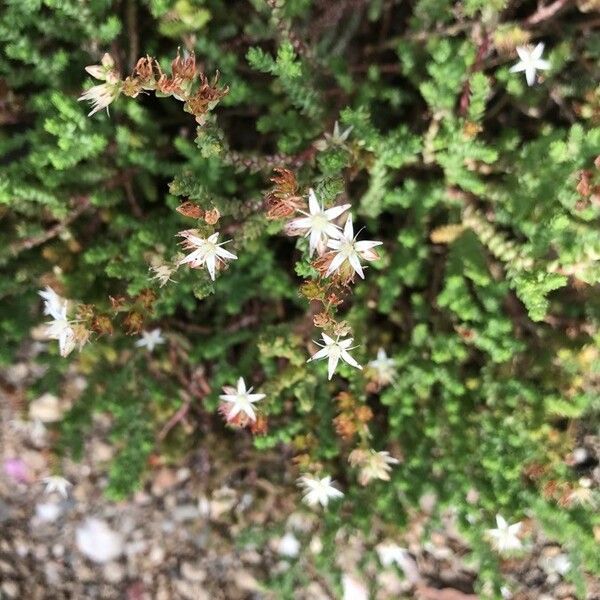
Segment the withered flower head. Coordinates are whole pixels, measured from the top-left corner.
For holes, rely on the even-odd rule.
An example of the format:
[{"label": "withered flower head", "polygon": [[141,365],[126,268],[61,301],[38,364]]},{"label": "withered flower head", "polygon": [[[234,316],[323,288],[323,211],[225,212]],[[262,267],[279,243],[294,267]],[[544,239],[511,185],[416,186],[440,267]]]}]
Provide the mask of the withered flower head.
[{"label": "withered flower head", "polygon": [[291,171],[282,167],[274,167],[273,171],[275,173],[270,180],[274,185],[279,195],[295,195],[298,187],[295,174]]},{"label": "withered flower head", "polygon": [[204,218],[205,222],[210,225],[215,225],[218,221],[220,217],[220,213],[218,209],[215,207],[215,208],[205,212]]},{"label": "withered flower head", "polygon": [[273,189],[269,191],[265,197],[265,201],[266,215],[268,219],[273,219],[286,218],[290,216],[300,209],[305,208],[306,204],[303,198],[297,194],[297,181],[294,173],[289,170],[282,167],[274,167],[275,173],[271,179],[274,185]]},{"label": "withered flower head", "polygon": [[186,99],[186,110],[194,115],[198,123],[203,124],[206,115],[229,91],[229,87],[221,88],[217,86],[219,77],[219,73],[217,72],[211,83],[204,74],[200,74],[200,85],[196,91],[191,96]]},{"label": "withered flower head", "polygon": [[336,397],[336,400],[338,404],[338,408],[343,411],[344,410],[353,410],[355,403],[354,397],[350,393],[345,391],[341,391]]},{"label": "withered flower head", "polygon": [[105,315],[97,315],[93,318],[91,326],[93,331],[99,335],[112,335],[113,331],[112,323],[109,317]]},{"label": "withered flower head", "polygon": [[370,421],[373,417],[373,413],[370,407],[364,405],[360,405],[356,410],[356,416],[357,420],[363,423]]},{"label": "withered flower head", "polygon": [[74,341],[79,350],[83,349],[82,348],[88,341],[92,332],[86,328],[83,324],[75,323],[72,327]]},{"label": "withered flower head", "polygon": [[156,84],[156,88],[159,93],[166,95],[171,95],[180,100],[184,101],[184,92],[182,88],[183,80],[179,77],[175,76],[171,78],[164,74],[161,74]]},{"label": "withered flower head", "polygon": [[123,323],[127,334],[132,335],[138,335],[141,331],[143,327],[144,321],[143,317],[140,313],[135,311],[131,311],[124,319]]},{"label": "withered flower head", "polygon": [[341,438],[346,440],[352,438],[355,434],[358,428],[352,418],[345,413],[342,413],[333,420],[335,428],[337,433]]},{"label": "withered flower head", "polygon": [[84,321],[88,321],[93,318],[94,314],[94,306],[90,304],[78,304],[76,310],[76,316],[77,320]]},{"label": "withered flower head", "polygon": [[268,422],[267,418],[263,415],[257,415],[256,421],[252,422],[250,425],[250,430],[252,434],[257,435],[263,435],[267,433],[268,429]]},{"label": "withered flower head", "polygon": [[134,75],[144,84],[154,80],[154,60],[151,56],[147,56],[139,59],[136,64],[134,70]]},{"label": "withered flower head", "polygon": [[333,321],[331,316],[325,312],[320,312],[313,317],[313,322],[315,326],[321,329],[331,329],[333,325]]},{"label": "withered flower head", "polygon": [[136,302],[140,302],[146,310],[150,310],[157,297],[156,293],[152,289],[148,288],[144,288],[136,297]]},{"label": "withered flower head", "polygon": [[358,474],[359,483],[364,486],[376,479],[386,481],[390,480],[391,465],[398,464],[399,460],[393,457],[386,451],[382,451],[378,452],[372,449],[356,449],[349,454],[349,461],[352,466],[359,466],[359,476]]},{"label": "withered flower head", "polygon": [[125,306],[127,299],[123,296],[109,296],[109,297],[113,310],[116,311],[122,310]]},{"label": "withered flower head", "polygon": [[172,73],[174,77],[178,77],[184,80],[192,80],[196,74],[196,62],[195,55],[193,52],[187,56],[181,57],[179,48],[176,57],[172,62]]},{"label": "withered flower head", "polygon": [[142,86],[139,80],[131,77],[127,77],[123,82],[122,87],[122,93],[126,96],[133,98],[137,97],[142,90]]},{"label": "withered flower head", "polygon": [[176,208],[177,212],[178,212],[184,216],[192,218],[199,219],[203,218],[206,212],[196,203],[189,201],[184,202]]}]

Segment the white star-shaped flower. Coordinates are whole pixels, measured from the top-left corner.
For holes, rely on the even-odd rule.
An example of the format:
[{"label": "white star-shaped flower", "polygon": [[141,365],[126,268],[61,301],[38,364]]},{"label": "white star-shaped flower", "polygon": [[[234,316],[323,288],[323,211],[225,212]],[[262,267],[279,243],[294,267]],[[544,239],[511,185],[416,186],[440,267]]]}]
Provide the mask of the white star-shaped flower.
[{"label": "white star-shaped flower", "polygon": [[38,294],[44,301],[44,314],[50,316],[54,319],[58,319],[62,318],[63,312],[66,314],[67,301],[56,293],[49,285],[44,290],[40,290]]},{"label": "white star-shaped flower", "polygon": [[217,263],[225,263],[225,260],[236,260],[237,256],[221,247],[224,244],[229,242],[230,240],[221,243],[217,243],[219,233],[217,232],[205,239],[197,236],[189,230],[180,232],[179,235],[185,239],[183,243],[186,250],[192,250],[192,252],[179,261],[178,265],[188,264],[193,268],[206,267],[212,280],[214,281]]},{"label": "white star-shaped flower", "polygon": [[362,369],[362,367],[348,352],[353,341],[353,338],[348,338],[343,340],[333,339],[324,333],[322,333],[322,337],[324,344],[314,341],[318,345],[322,348],[314,354],[307,362],[324,358],[328,357],[328,379],[331,380],[340,359],[340,358],[348,364],[355,368]]},{"label": "white star-shaped flower", "polygon": [[377,381],[382,385],[386,385],[392,382],[396,376],[396,363],[395,359],[388,357],[384,348],[379,348],[376,359],[369,361],[368,365],[375,373],[377,377]]},{"label": "white star-shaped flower", "polygon": [[44,301],[44,314],[51,316],[52,320],[46,323],[46,336],[50,339],[58,339],[60,355],[64,358],[73,351],[77,343],[75,331],[67,317],[68,305],[68,301],[57,294],[51,287],[47,286],[44,290],[40,290],[38,293]]},{"label": "white star-shaped flower", "polygon": [[309,506],[314,507],[319,504],[326,508],[331,499],[341,498],[345,495],[342,492],[332,485],[333,482],[330,475],[321,478],[304,475],[298,479],[298,485],[303,488],[304,495],[303,499]]},{"label": "white star-shaped flower", "polygon": [[121,93],[122,84],[116,71],[114,61],[107,52],[103,57],[100,65],[92,65],[85,68],[88,73],[95,78],[105,82],[105,83],[94,86],[83,93],[78,99],[78,101],[90,100],[92,104],[92,109],[88,116],[92,116],[95,113],[109,106]]},{"label": "white star-shaped flower", "polygon": [[520,522],[510,525],[507,522],[501,515],[497,514],[496,517],[497,528],[487,530],[487,533],[492,539],[493,544],[499,552],[508,552],[519,549],[523,546],[517,535],[522,527],[522,523]]},{"label": "white star-shaped flower", "polygon": [[85,91],[78,99],[78,101],[90,101],[92,105],[92,110],[88,113],[88,117],[108,107],[120,94],[120,85],[107,83],[103,83],[92,87]]},{"label": "white star-shaped flower", "polygon": [[53,320],[46,323],[46,334],[49,339],[56,339],[59,343],[59,351],[62,358],[67,356],[76,348],[76,339],[75,332],[70,322],[67,318],[67,304],[65,303],[60,312],[53,314]]},{"label": "white star-shaped flower", "polygon": [[141,331],[141,338],[135,342],[135,347],[145,347],[150,352],[152,352],[156,346],[165,343],[165,340],[162,336],[160,327],[150,331]]},{"label": "white star-shaped flower", "polygon": [[309,251],[311,258],[316,249],[320,255],[325,250],[328,238],[339,236],[340,228],[332,222],[344,212],[350,208],[350,204],[346,204],[326,209],[319,202],[313,189],[309,189],[309,213],[303,211],[299,211],[306,216],[291,220],[287,226],[288,231],[292,233],[301,233],[305,230],[305,237],[309,237]]},{"label": "white star-shaped flower", "polygon": [[252,393],[253,388],[246,389],[246,385],[244,379],[240,377],[237,383],[237,388],[228,387],[224,388],[225,394],[218,396],[224,401],[233,404],[227,414],[227,419],[231,420],[240,413],[244,413],[251,421],[256,421],[256,415],[252,404],[264,398],[266,394]]},{"label": "white star-shaped flower", "polygon": [[340,128],[337,119],[334,125],[334,129],[332,135],[325,134],[330,140],[333,144],[340,145],[347,141],[350,134],[353,129],[353,125],[349,127],[342,132]]},{"label": "white star-shaped flower", "polygon": [[377,260],[380,257],[371,249],[382,244],[380,241],[357,241],[354,236],[352,218],[350,214],[347,220],[343,232],[337,232],[337,239],[330,239],[327,243],[327,247],[331,248],[336,253],[326,273],[326,277],[330,275],[340,268],[344,262],[348,261],[355,272],[364,280],[364,273],[360,262],[360,258],[367,261]]},{"label": "white star-shaped flower", "polygon": [[535,47],[529,46],[520,46],[516,48],[520,61],[511,68],[510,72],[524,72],[528,86],[532,86],[535,82],[537,70],[546,70],[550,68],[550,63],[542,58],[544,47],[544,43],[538,43]]},{"label": "white star-shaped flower", "polygon": [[45,486],[45,493],[48,494],[55,492],[66,498],[68,497],[68,490],[73,484],[66,479],[60,476],[49,476],[42,479]]}]

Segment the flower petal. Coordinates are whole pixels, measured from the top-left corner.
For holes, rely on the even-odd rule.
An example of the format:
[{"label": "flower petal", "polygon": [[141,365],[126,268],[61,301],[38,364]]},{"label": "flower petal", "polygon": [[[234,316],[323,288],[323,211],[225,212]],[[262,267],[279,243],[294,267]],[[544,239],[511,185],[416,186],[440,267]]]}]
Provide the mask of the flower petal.
[{"label": "flower petal", "polygon": [[322,333],[322,338],[326,345],[331,345],[337,343],[331,337],[324,333]]},{"label": "flower petal", "polygon": [[543,42],[539,42],[531,52],[531,55],[532,59],[540,59],[544,51],[545,44]]},{"label": "flower petal", "polygon": [[215,249],[215,253],[219,256],[230,260],[236,260],[238,257],[234,254],[230,252],[219,246]]},{"label": "flower petal", "polygon": [[214,281],[215,281],[216,258],[214,253],[210,253],[212,254],[207,255],[205,259],[205,261],[206,267],[213,282]]},{"label": "flower petal", "polygon": [[363,279],[364,279],[364,273],[357,254],[354,251],[353,253],[349,255],[348,259],[352,267],[357,274]]},{"label": "flower petal", "polygon": [[315,193],[312,187],[309,191],[309,198],[308,200],[309,204],[309,208],[311,215],[317,214],[321,212],[321,206],[320,206]]},{"label": "flower petal", "polygon": [[328,380],[331,380],[336,368],[339,361],[339,354],[337,353],[330,353],[328,359]]},{"label": "flower petal", "polygon": [[323,358],[325,358],[329,353],[329,349],[327,348],[322,348],[309,358],[307,362],[309,362]]},{"label": "flower petal", "polygon": [[338,269],[345,262],[346,258],[342,253],[337,253],[333,259],[325,275],[326,277],[329,276]]},{"label": "flower petal", "polygon": [[362,370],[362,366],[345,350],[342,350],[341,354],[341,358],[347,363],[352,366],[358,369]]},{"label": "flower petal", "polygon": [[246,393],[246,385],[244,380],[243,377],[239,377],[237,384],[237,388],[238,394],[242,395]]},{"label": "flower petal", "polygon": [[324,213],[328,220],[332,220],[338,217],[351,207],[351,204],[345,204],[337,206],[328,209],[324,211]]},{"label": "flower petal", "polygon": [[347,219],[344,228],[344,237],[345,237],[349,240],[353,239],[354,236],[352,219],[352,215],[350,214]]},{"label": "flower petal", "polygon": [[384,244],[380,241],[376,241],[364,240],[355,242],[354,246],[358,252],[362,252]]}]

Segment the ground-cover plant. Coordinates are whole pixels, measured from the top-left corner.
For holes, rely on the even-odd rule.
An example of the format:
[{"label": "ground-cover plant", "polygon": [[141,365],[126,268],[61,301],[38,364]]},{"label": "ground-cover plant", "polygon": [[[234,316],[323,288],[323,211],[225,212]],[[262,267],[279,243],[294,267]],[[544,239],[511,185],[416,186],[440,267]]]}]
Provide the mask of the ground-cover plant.
[{"label": "ground-cover plant", "polygon": [[287,481],[299,480],[298,497],[319,512],[331,533],[342,525],[367,528],[375,520],[398,532],[421,497],[434,492],[438,511],[454,510],[472,547],[482,591],[493,597],[503,584],[497,560],[507,551],[526,552],[527,525],[535,522],[571,553],[570,576],[583,596],[583,573],[599,572],[597,494],[591,463],[574,464],[571,451],[598,433],[600,228],[599,34],[590,23],[594,2],[418,1],[242,1],[134,0],[123,3],[33,0],[8,3],[0,18],[1,209],[3,222],[0,356],[6,364],[34,339],[48,374],[28,393],[60,392],[64,375],[72,368],[86,375],[88,386],[57,427],[57,475],[62,453],[79,453],[93,412],[110,414],[118,453],[110,471],[108,494],[118,499],[142,484],[151,459],[179,460],[209,426],[225,439],[246,435],[258,450],[287,448]]}]

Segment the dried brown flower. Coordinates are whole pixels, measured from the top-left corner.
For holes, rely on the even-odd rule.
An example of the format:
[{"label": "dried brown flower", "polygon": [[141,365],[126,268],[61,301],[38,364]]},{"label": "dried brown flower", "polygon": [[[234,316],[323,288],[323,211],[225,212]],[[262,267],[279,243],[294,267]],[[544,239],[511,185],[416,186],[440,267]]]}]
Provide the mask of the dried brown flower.
[{"label": "dried brown flower", "polygon": [[313,321],[314,325],[318,328],[323,329],[331,328],[333,324],[333,319],[328,313],[324,312],[320,312],[313,317]]},{"label": "dried brown flower", "polygon": [[306,207],[306,203],[302,197],[297,194],[298,185],[295,174],[291,171],[282,167],[276,167],[273,169],[275,174],[271,177],[271,181],[274,185],[273,189],[269,191],[265,197],[266,216],[270,219],[286,218],[290,216],[300,209]]},{"label": "dried brown flower", "polygon": [[162,73],[156,84],[157,91],[166,95],[172,95],[179,99],[183,100],[185,94],[182,88],[183,80],[179,77],[169,77]]},{"label": "dried brown flower", "polygon": [[205,212],[204,218],[205,222],[210,225],[215,225],[218,221],[220,217],[220,213],[217,207]]},{"label": "dried brown flower", "polygon": [[123,309],[127,301],[127,299],[123,296],[109,296],[109,298],[112,307],[115,312]]},{"label": "dried brown flower", "polygon": [[360,405],[356,410],[356,416],[357,420],[363,423],[369,422],[373,417],[373,413],[370,407],[364,405]]},{"label": "dried brown flower", "polygon": [[250,425],[250,430],[252,434],[257,435],[264,435],[268,430],[268,422],[267,418],[263,415],[257,415],[256,421],[252,422]]},{"label": "dried brown flower", "polygon": [[346,413],[342,413],[333,420],[336,431],[342,439],[349,439],[354,436],[357,430],[356,424],[354,422]]},{"label": "dried brown flower", "polygon": [[139,312],[135,311],[131,311],[125,316],[123,323],[127,334],[132,335],[136,335],[140,333],[143,327],[144,321],[143,316]]},{"label": "dried brown flower", "polygon": [[205,212],[200,206],[195,203],[190,201],[184,202],[176,208],[177,212],[178,212],[184,216],[192,218],[199,219],[204,218]]},{"label": "dried brown flower", "polygon": [[193,52],[186,57],[182,58],[180,54],[180,50],[178,49],[176,58],[172,62],[172,73],[174,77],[178,77],[183,80],[191,81],[196,76],[196,62],[195,55]]},{"label": "dried brown flower", "polygon": [[149,288],[145,288],[136,296],[135,301],[141,303],[143,307],[147,310],[151,310],[154,303],[157,297],[156,292]]},{"label": "dried brown flower", "polygon": [[154,60],[151,56],[147,56],[139,59],[136,64],[134,70],[134,76],[138,78],[143,85],[154,78]]},{"label": "dried brown flower", "polygon": [[111,321],[109,317],[105,315],[96,315],[93,319],[91,325],[92,330],[99,335],[113,335],[113,326]]},{"label": "dried brown flower", "polygon": [[142,85],[138,79],[130,77],[128,77],[123,81],[121,90],[124,95],[134,98],[138,96],[142,89]]},{"label": "dried brown flower", "polygon": [[229,87],[220,88],[218,85],[219,73],[217,72],[211,83],[204,74],[200,74],[200,85],[194,93],[186,99],[186,103],[185,107],[187,111],[193,114],[199,124],[204,124],[206,113],[212,109],[229,91]]}]

